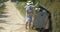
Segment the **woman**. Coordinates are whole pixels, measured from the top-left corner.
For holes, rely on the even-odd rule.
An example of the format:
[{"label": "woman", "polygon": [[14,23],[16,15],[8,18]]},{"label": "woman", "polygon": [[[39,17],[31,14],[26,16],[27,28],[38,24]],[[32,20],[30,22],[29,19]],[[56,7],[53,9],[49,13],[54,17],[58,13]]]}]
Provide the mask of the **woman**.
[{"label": "woman", "polygon": [[25,5],[26,13],[26,29],[30,29],[31,24],[32,20],[32,12],[33,6],[31,6],[31,3],[27,3],[26,7]]}]

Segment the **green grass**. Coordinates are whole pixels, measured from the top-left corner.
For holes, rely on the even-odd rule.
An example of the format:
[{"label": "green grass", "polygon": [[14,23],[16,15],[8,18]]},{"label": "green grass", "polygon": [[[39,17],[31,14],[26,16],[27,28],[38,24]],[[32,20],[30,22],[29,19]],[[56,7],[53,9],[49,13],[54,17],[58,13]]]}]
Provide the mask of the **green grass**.
[{"label": "green grass", "polygon": [[16,6],[17,8],[20,12],[22,16],[25,16],[26,12],[24,7],[26,4],[25,3],[27,2],[21,2],[17,5]]}]

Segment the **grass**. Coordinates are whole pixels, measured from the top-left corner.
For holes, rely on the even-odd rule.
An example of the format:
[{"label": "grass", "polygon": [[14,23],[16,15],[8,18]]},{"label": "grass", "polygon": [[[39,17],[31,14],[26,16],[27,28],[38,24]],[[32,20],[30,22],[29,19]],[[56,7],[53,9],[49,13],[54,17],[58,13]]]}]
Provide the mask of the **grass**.
[{"label": "grass", "polygon": [[16,6],[18,10],[19,10],[22,16],[25,16],[26,13],[24,12],[26,12],[24,7],[26,4],[25,3],[27,2],[21,2],[17,5]]}]

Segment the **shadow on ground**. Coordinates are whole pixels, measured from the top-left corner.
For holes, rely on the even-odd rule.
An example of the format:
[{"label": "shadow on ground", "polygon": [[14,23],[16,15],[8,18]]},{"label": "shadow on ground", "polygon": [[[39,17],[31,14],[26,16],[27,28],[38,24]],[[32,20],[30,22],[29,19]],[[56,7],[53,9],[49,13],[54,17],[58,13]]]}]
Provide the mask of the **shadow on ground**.
[{"label": "shadow on ground", "polygon": [[0,12],[3,14],[7,14],[9,12]]},{"label": "shadow on ground", "polygon": [[0,23],[6,23],[8,21],[2,20],[0,20]]},{"label": "shadow on ground", "polygon": [[0,18],[4,18],[8,17],[8,15],[0,15]]},{"label": "shadow on ground", "polygon": [[1,27],[0,26],[0,30],[5,30],[5,28]]}]

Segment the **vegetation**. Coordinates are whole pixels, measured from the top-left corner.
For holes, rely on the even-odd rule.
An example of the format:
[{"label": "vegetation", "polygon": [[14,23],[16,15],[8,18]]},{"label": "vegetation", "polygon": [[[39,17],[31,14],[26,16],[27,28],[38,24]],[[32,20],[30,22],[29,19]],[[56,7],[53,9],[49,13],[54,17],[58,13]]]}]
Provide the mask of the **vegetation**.
[{"label": "vegetation", "polygon": [[25,8],[23,7],[27,4],[24,4],[27,2],[19,2],[18,6],[17,4],[16,6],[22,15],[23,16],[25,16]]}]

